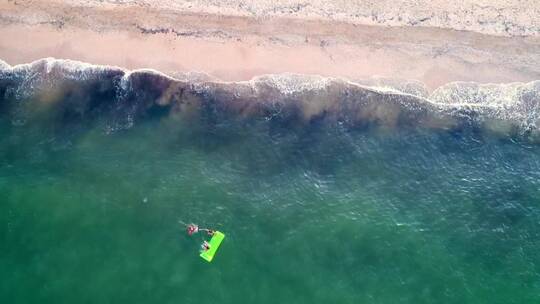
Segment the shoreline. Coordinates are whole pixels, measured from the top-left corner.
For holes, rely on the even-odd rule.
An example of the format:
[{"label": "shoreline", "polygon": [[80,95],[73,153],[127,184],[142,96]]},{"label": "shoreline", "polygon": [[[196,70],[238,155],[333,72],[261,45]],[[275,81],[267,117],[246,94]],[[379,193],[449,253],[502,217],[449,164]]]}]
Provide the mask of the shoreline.
[{"label": "shoreline", "polygon": [[131,128],[135,122],[153,115],[175,121],[200,122],[218,125],[222,122],[268,122],[298,127],[319,126],[325,125],[347,129],[378,128],[385,131],[396,130],[402,127],[462,132],[483,130],[493,135],[526,139],[536,143],[540,142],[540,110],[540,80],[525,83],[483,84],[472,82],[452,82],[429,92],[418,82],[354,82],[347,79],[295,74],[262,75],[246,81],[226,81],[207,78],[193,78],[189,75],[179,78],[151,69],[128,70],[117,66],[106,66],[49,57],[29,63],[12,66],[0,60],[0,93],[3,119],[15,127],[24,125],[29,121],[41,122],[56,117],[62,122],[72,123],[74,116],[81,120],[106,122],[103,131],[107,133]]},{"label": "shoreline", "polygon": [[[130,70],[149,68],[173,76],[177,73],[199,72],[226,81],[241,81],[265,74],[292,73],[344,78],[354,81],[375,78],[417,80],[425,84],[430,91],[453,81],[470,81],[485,83],[527,82],[540,79],[540,37],[506,37],[428,27],[388,27],[289,17],[259,18],[176,11],[172,9],[105,4],[101,7],[80,7],[49,0],[35,7],[16,6],[9,2],[0,6],[0,58],[11,65],[30,62],[48,57],[76,60],[101,65],[119,66]],[[19,18],[8,18],[15,15]]]}]

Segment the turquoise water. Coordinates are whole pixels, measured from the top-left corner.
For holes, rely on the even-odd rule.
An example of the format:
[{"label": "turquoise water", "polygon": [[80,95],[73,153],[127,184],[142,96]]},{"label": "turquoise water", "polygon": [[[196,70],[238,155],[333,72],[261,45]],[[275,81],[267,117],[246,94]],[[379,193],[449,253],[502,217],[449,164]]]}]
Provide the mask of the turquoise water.
[{"label": "turquoise water", "polygon": [[[100,125],[76,123],[68,127],[30,122],[20,127],[4,116],[0,116],[0,270],[0,303],[535,303],[540,301],[540,146],[512,137],[491,136],[468,129],[457,131],[414,129],[344,128],[339,124],[311,124],[298,127],[255,119],[248,122],[225,121],[210,124],[201,120],[188,122],[158,115],[145,118],[129,129],[108,133]],[[217,229],[228,235],[213,262],[207,263],[197,256],[202,236],[188,237],[179,220]]]},{"label": "turquoise water", "polygon": [[[423,88],[381,90],[340,80],[290,75],[267,76],[241,83],[179,81],[151,71],[129,71],[46,58],[28,65],[0,68],[0,303],[376,303],[540,303],[540,83],[483,86],[472,83],[453,83],[428,96],[414,95]],[[222,231],[227,235],[212,264],[197,256],[204,235],[188,236],[179,220]]]}]

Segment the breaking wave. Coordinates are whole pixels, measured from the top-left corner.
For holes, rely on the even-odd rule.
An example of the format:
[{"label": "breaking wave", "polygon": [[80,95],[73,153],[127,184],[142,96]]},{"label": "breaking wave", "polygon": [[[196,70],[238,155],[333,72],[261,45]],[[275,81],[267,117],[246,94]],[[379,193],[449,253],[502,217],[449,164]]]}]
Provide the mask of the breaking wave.
[{"label": "breaking wave", "polygon": [[10,120],[13,125],[23,125],[45,113],[52,113],[56,123],[72,123],[84,121],[103,120],[108,132],[125,129],[148,117],[173,116],[188,119],[204,118],[207,123],[218,123],[224,121],[249,121],[255,119],[262,119],[270,122],[303,125],[315,123],[337,123],[349,128],[366,127],[396,128],[409,126],[434,129],[459,130],[466,128],[534,139],[539,139],[540,115],[540,81],[525,83],[495,84],[481,84],[469,82],[453,82],[440,87],[430,94],[422,83],[415,81],[370,80],[355,82],[337,78],[292,74],[266,75],[239,82],[223,82],[201,74],[179,74],[172,77],[153,70],[138,70],[130,71],[117,67],[94,65],[75,61],[46,58],[27,64],[11,66],[0,60],[0,116]]}]

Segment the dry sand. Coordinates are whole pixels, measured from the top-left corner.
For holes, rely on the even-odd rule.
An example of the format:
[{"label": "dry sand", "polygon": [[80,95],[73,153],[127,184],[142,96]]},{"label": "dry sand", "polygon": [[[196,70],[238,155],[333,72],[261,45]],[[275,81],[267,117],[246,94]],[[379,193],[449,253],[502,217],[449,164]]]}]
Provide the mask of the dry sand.
[{"label": "dry sand", "polygon": [[[167,73],[200,71],[225,80],[246,80],[260,74],[288,72],[360,79],[370,77],[381,77],[415,79],[422,81],[431,89],[452,81],[504,82],[540,80],[540,36],[536,35],[537,20],[527,21],[531,14],[536,14],[537,5],[522,15],[517,8],[506,19],[522,22],[528,36],[514,36],[508,31],[500,35],[489,35],[475,32],[425,26],[378,26],[355,23],[337,13],[335,18],[313,17],[314,13],[270,13],[266,10],[249,14],[245,12],[247,6],[232,10],[234,1],[213,1],[205,11],[202,7],[207,1],[188,1],[164,2],[159,6],[147,1],[66,1],[45,0],[41,1],[9,1],[0,3],[0,58],[11,64],[25,63],[49,56],[130,68],[153,68]],[[499,4],[513,1],[492,1]],[[269,3],[261,0],[262,8]]]}]

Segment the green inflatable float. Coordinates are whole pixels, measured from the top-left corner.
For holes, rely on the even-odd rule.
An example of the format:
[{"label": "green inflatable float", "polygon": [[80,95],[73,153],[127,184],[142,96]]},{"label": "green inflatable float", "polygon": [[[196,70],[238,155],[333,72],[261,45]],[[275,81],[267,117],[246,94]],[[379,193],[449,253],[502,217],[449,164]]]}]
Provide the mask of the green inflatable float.
[{"label": "green inflatable float", "polygon": [[221,243],[225,237],[223,233],[219,231],[215,231],[211,239],[208,243],[209,245],[209,249],[205,251],[203,251],[200,255],[200,257],[204,259],[208,262],[212,261]]}]

